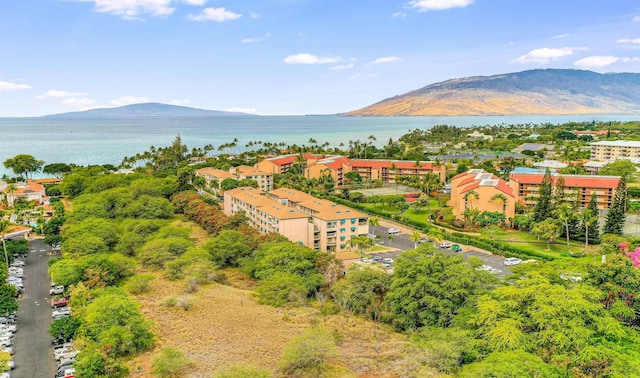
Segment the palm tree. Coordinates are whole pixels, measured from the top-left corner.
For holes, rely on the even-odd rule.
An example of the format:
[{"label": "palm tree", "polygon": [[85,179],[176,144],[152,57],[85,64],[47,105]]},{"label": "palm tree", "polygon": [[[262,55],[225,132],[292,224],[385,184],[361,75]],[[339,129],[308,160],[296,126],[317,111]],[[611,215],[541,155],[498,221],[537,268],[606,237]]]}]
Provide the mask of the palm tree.
[{"label": "palm tree", "polygon": [[506,210],[505,206],[507,199],[506,195],[505,195],[501,193],[495,193],[490,199],[491,202],[497,203],[498,207],[498,212],[500,212],[501,207],[502,209],[503,214]]},{"label": "palm tree", "polygon": [[[369,218],[369,226],[372,227],[379,226],[380,224],[380,218],[378,217],[373,217]],[[375,238],[375,228],[373,228],[373,234]]]},{"label": "palm tree", "polygon": [[570,233],[569,228],[570,222],[577,218],[576,212],[570,204],[564,204],[559,207],[553,212],[556,218],[564,223],[566,236],[567,247],[569,247]]},{"label": "palm tree", "polygon": [[474,200],[479,199],[479,195],[475,190],[471,190],[466,193],[465,194],[463,198],[466,200],[465,208],[471,208]]},{"label": "palm tree", "polygon": [[[13,193],[19,189],[15,183],[9,183],[6,188],[7,196],[7,203],[12,207],[15,201],[15,198]],[[9,195],[11,195],[11,201],[9,201]]]},{"label": "palm tree", "polygon": [[420,177],[421,187],[426,190],[427,199],[428,219],[431,214],[430,201],[430,196],[431,196],[430,192],[431,188],[437,188],[441,185],[440,176],[432,173],[428,173]]},{"label": "palm tree", "polygon": [[410,238],[411,241],[414,241],[414,248],[418,249],[417,248],[418,246],[418,242],[423,238],[418,230],[414,230],[411,235]]},{"label": "palm tree", "polygon": [[589,228],[597,219],[597,215],[593,213],[591,209],[587,208],[580,214],[580,219],[585,228],[585,253],[588,246],[588,242]]},{"label": "palm tree", "polygon": [[396,175],[397,170],[397,166],[395,162],[393,162],[390,166],[390,172],[391,170],[394,174],[394,180],[396,191],[396,195],[397,193],[397,179],[395,173]]},{"label": "palm tree", "polygon": [[8,257],[6,245],[6,235],[9,231],[11,227],[11,223],[5,220],[0,220],[0,234],[3,246],[4,253],[6,265],[7,269],[9,265],[8,261]]},{"label": "palm tree", "polygon": [[431,228],[427,230],[426,235],[427,233],[427,237],[432,238],[434,243],[434,247],[439,242],[444,239],[444,233],[441,228],[435,227],[431,227]]}]

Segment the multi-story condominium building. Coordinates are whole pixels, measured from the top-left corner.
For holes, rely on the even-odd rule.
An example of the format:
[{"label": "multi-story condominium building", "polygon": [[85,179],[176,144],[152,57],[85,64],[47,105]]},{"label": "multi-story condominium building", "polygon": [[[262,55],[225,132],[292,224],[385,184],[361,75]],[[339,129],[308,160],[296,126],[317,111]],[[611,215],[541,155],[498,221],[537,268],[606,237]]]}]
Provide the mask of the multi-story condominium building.
[{"label": "multi-story condominium building", "polygon": [[446,175],[446,167],[443,165],[438,165],[434,162],[423,162],[396,160],[368,159],[352,159],[342,156],[333,156],[308,163],[308,167],[305,171],[305,175],[309,178],[319,178],[324,175],[328,174],[332,176],[337,186],[345,185],[345,174],[351,172],[355,172],[359,174],[363,180],[369,181],[381,180],[388,183],[395,183],[397,177],[404,176],[423,176],[427,174],[437,174],[444,183]]},{"label": "multi-story condominium building", "polygon": [[208,188],[216,194],[216,195],[220,195],[220,184],[223,180],[228,179],[236,179],[236,175],[224,170],[213,168],[207,167],[209,168],[203,168],[196,170],[195,175],[204,178],[206,182]]},{"label": "multi-story condominium building", "polygon": [[32,180],[29,180],[25,182],[20,182],[13,184],[9,184],[3,181],[0,181],[0,200],[5,200],[9,206],[13,206],[15,201],[21,198],[25,199],[27,201],[34,201],[39,205],[49,205],[49,198],[45,193],[45,189],[43,185]]},{"label": "multi-story condominium building", "polygon": [[640,158],[640,141],[617,140],[615,141],[602,141],[590,143],[591,151],[590,159],[603,161],[620,159],[621,158]]},{"label": "multi-story condominium building", "polygon": [[240,180],[247,179],[255,180],[258,184],[258,188],[264,191],[269,191],[273,189],[273,176],[272,174],[258,169],[250,166],[243,165],[239,166],[230,168],[230,173],[235,174]]},{"label": "multi-story condominium building", "polygon": [[327,200],[319,199],[298,190],[285,188],[280,188],[265,194],[267,197],[289,206],[310,216],[314,226],[313,231],[314,248],[329,252],[338,252],[348,250],[350,247],[349,240],[360,235],[367,235],[369,231],[368,215],[350,208]]},{"label": "multi-story condominium building", "polygon": [[351,208],[328,201],[316,198],[305,193],[292,189],[280,188],[267,193],[262,193],[255,188],[242,187],[225,192],[224,210],[227,215],[232,215],[243,210],[249,219],[249,224],[263,233],[278,232],[292,241],[311,248],[329,252],[340,252],[351,249],[349,240],[358,236],[368,234],[368,216]]},{"label": "multi-story condominium building", "polygon": [[212,168],[202,168],[195,171],[196,176],[203,177],[206,181],[207,187],[217,195],[221,195],[220,183],[226,179],[242,180],[247,179],[255,180],[258,184],[258,188],[263,191],[268,191],[273,189],[273,175],[250,166],[240,166],[236,167],[233,167],[228,171]]},{"label": "multi-story condominium building", "polygon": [[[255,165],[257,169],[274,174],[282,174],[286,173],[296,164],[300,164],[303,169],[310,163],[332,155],[316,154],[305,153],[307,154],[296,154],[282,155],[265,159]],[[297,173],[303,174],[303,170]]]},{"label": "multi-story condominium building", "polygon": [[[615,191],[620,180],[618,176],[567,175],[566,175],[556,174],[551,174],[554,188],[561,176],[564,180],[565,186],[565,197],[569,200],[578,200],[578,206],[581,208],[586,208],[590,200],[592,195],[596,194],[598,208],[602,210],[609,208],[612,202]],[[527,205],[534,205],[545,173],[510,173],[509,186],[514,190],[517,197],[520,201]]]},{"label": "multi-story condominium building", "polygon": [[506,220],[515,216],[515,205],[517,201],[517,197],[512,188],[503,180],[496,176],[481,169],[472,169],[468,171],[454,176],[451,182],[451,198],[448,205],[452,208],[453,214],[458,218],[463,218],[465,210],[469,208],[477,209],[481,212],[486,211],[504,213]]},{"label": "multi-story condominium building", "polygon": [[263,234],[275,232],[284,236],[293,242],[310,247],[314,247],[313,232],[313,224],[309,221],[310,217],[306,214],[289,206],[266,197],[261,190],[250,187],[240,187],[224,192],[224,210],[225,214],[230,216],[239,212],[244,212],[248,219],[249,225]]}]

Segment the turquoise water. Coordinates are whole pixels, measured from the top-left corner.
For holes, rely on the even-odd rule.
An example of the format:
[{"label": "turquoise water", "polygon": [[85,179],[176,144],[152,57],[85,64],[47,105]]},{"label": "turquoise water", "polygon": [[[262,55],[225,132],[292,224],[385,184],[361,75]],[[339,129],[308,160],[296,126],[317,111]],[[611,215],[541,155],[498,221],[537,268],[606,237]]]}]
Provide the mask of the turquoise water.
[{"label": "turquoise water", "polygon": [[[638,120],[640,116],[490,116],[464,117],[344,117],[332,115],[317,116],[288,116],[180,118],[138,118],[87,120],[67,120],[36,118],[0,118],[0,162],[21,153],[30,154],[47,163],[60,162],[82,164],[119,164],[123,157],[145,151],[151,146],[168,146],[178,133],[189,147],[201,147],[210,143],[216,148],[222,144],[238,139],[238,148],[226,152],[241,152],[249,141],[282,142],[289,144],[307,144],[310,137],[315,139],[321,144],[328,141],[333,147],[343,143],[347,145],[350,140],[365,140],[371,135],[376,136],[378,145],[386,144],[390,137],[396,139],[412,129],[426,129],[439,124],[446,124],[464,127],[485,125],[559,123],[574,121],[621,121]],[[0,164],[0,175],[10,173]]]}]

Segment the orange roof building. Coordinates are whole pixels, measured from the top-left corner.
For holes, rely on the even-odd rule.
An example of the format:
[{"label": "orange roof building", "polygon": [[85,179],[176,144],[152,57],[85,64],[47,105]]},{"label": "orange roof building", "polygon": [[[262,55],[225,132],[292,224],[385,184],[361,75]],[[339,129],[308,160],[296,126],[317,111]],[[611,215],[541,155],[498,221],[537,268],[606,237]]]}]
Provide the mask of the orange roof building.
[{"label": "orange roof building", "polygon": [[481,169],[472,169],[468,171],[454,176],[451,181],[451,198],[448,205],[452,208],[453,213],[459,220],[464,217],[465,210],[471,208],[479,210],[481,213],[485,211],[504,213],[506,221],[515,216],[515,205],[518,199],[513,189],[509,186],[507,182],[496,176]]},{"label": "orange roof building", "polygon": [[37,205],[49,204],[49,199],[46,195],[44,186],[32,180],[27,180],[29,181],[10,184],[5,183],[7,182],[0,181],[0,196],[7,201],[9,206],[13,206],[15,201],[19,198],[23,198],[28,201],[36,201]]}]

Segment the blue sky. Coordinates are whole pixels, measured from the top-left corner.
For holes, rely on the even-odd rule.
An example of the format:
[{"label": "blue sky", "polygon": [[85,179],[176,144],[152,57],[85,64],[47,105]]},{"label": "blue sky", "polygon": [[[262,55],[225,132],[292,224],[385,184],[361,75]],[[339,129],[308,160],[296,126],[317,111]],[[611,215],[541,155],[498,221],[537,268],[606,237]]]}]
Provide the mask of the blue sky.
[{"label": "blue sky", "polygon": [[541,0],[529,1],[505,0],[176,0],[3,0],[0,9],[0,116],[32,116],[153,101],[217,110],[238,110],[261,114],[327,114],[351,111],[435,82],[459,77],[489,75],[538,68],[574,68],[605,72],[640,72],[640,3],[636,0]]}]

